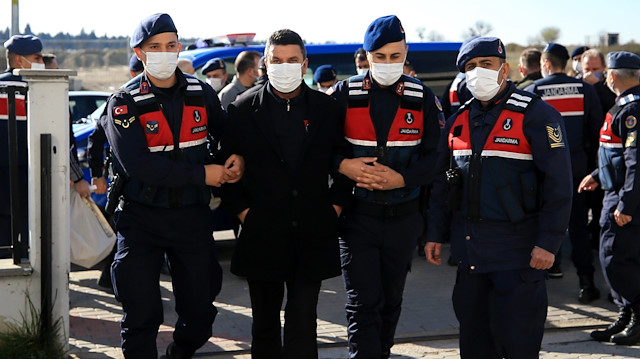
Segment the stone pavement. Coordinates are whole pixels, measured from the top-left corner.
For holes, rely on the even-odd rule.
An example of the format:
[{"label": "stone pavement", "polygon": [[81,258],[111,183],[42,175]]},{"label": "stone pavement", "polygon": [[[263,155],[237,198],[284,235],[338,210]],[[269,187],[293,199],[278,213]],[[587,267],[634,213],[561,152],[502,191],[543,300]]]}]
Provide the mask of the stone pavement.
[{"label": "stone pavement", "polygon": [[[393,349],[393,358],[459,358],[457,339],[458,323],[453,312],[451,297],[456,268],[445,265],[435,267],[416,255],[412,270],[407,279],[402,313],[396,334],[398,344]],[[566,258],[563,265],[565,278],[548,280],[549,306],[545,337],[541,358],[640,358],[640,346],[625,347],[589,341],[590,329],[607,325],[617,314],[616,307],[606,300],[606,285],[600,271],[596,275],[597,284],[603,293],[603,298],[586,306],[577,301],[578,282],[570,259]],[[121,359],[119,327],[122,312],[119,304],[112,295],[96,285],[99,271],[72,268],[70,279],[70,350],[73,358],[86,359]],[[213,327],[213,337],[198,351],[197,358],[238,359],[249,359],[251,320],[251,311],[247,285],[244,280],[229,273],[229,260],[232,247],[230,242],[222,242],[220,255],[224,273],[223,288],[215,303],[219,312]],[[346,358],[346,321],[344,313],[345,294],[341,277],[323,281],[318,306],[318,339],[321,359]],[[157,342],[160,354],[172,340],[171,336],[176,318],[169,276],[162,275],[161,282],[165,320],[160,329]],[[445,244],[444,257],[448,256],[448,248]],[[568,256],[571,250],[562,250]]]}]

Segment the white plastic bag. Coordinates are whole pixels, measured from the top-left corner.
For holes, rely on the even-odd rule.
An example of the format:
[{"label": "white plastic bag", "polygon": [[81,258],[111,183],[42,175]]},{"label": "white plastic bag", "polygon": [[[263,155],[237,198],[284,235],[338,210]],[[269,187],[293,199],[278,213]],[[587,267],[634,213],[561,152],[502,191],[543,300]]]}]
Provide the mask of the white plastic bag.
[{"label": "white plastic bag", "polygon": [[82,198],[72,187],[70,191],[70,259],[71,263],[87,268],[91,268],[105,258],[111,251],[116,240],[116,236],[108,222],[92,199]]}]

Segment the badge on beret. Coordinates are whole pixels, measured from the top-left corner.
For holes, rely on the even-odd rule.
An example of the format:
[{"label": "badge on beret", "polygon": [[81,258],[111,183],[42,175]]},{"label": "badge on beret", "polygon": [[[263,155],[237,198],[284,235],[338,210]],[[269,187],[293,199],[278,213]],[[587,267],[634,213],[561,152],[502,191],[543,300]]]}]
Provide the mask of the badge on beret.
[{"label": "badge on beret", "polygon": [[637,118],[631,115],[626,118],[625,123],[626,128],[631,129],[635,127],[637,123]]},{"label": "badge on beret", "polygon": [[501,40],[499,40],[498,43],[498,47],[497,49],[499,54],[503,54],[503,46]]},{"label": "badge on beret", "polygon": [[637,145],[637,130],[635,130],[628,133],[627,138],[625,143],[625,147],[628,148],[635,148]]},{"label": "badge on beret", "polygon": [[562,131],[560,124],[547,124],[546,127],[550,148],[554,149],[555,148],[564,148],[565,146],[563,139]]}]

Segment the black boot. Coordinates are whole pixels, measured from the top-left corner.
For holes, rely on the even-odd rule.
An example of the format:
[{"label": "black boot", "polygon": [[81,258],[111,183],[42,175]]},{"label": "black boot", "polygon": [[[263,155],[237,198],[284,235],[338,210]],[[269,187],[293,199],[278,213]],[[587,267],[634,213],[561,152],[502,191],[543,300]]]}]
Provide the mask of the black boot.
[{"label": "black boot", "polygon": [[622,345],[634,345],[640,343],[640,303],[631,306],[631,318],[630,322],[625,329],[621,332],[612,336],[611,338],[611,342]]},{"label": "black boot", "polygon": [[631,311],[630,307],[624,307],[620,309],[619,314],[617,320],[612,324],[603,330],[598,330],[591,332],[590,336],[597,341],[610,341],[612,335],[622,332],[627,326],[631,320]]},{"label": "black boot", "polygon": [[591,302],[600,298],[600,293],[598,289],[594,283],[593,274],[585,274],[579,275],[579,279],[580,289],[579,296],[578,298],[580,303],[587,304]]},{"label": "black boot", "polygon": [[162,356],[161,355],[161,359],[191,359],[195,352],[196,351],[187,350],[179,346],[174,342],[169,344],[166,350],[166,355]]}]

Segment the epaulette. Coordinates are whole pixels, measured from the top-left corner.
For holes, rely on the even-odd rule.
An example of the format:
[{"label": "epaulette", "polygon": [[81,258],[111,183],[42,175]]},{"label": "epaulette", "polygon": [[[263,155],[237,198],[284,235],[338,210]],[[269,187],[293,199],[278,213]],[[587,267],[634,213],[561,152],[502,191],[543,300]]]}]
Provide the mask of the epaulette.
[{"label": "epaulette", "polygon": [[533,101],[539,97],[536,95],[523,90],[515,89],[506,101],[504,108],[512,111],[524,113],[526,112],[528,107]]},{"label": "epaulette", "polygon": [[[424,90],[424,85],[417,79],[402,75],[402,80],[396,84],[395,92],[401,96],[401,107],[417,110],[421,109],[423,104]],[[372,86],[372,82],[371,78],[365,75],[356,75],[349,78],[347,82],[349,91],[348,93],[349,103],[349,107],[367,107],[369,91]]]}]

